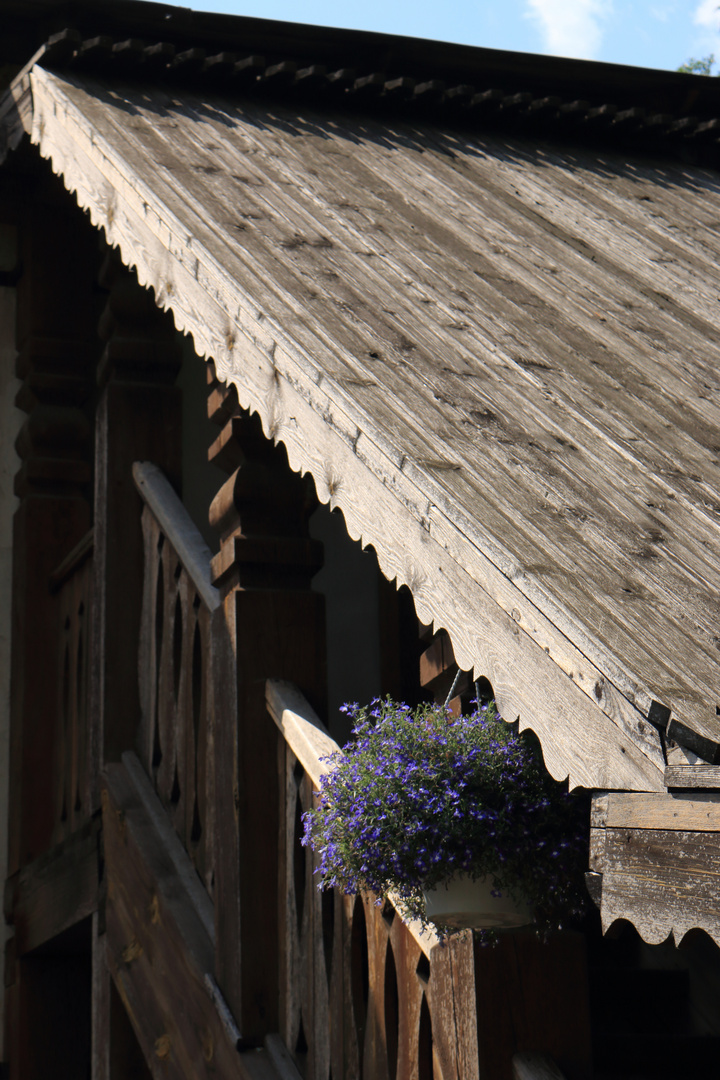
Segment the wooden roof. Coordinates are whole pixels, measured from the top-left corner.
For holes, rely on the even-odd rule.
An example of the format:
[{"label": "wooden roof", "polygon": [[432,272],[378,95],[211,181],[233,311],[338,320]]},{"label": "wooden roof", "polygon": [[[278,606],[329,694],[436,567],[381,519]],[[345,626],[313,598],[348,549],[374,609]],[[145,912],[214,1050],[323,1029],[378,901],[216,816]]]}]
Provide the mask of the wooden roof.
[{"label": "wooden roof", "polygon": [[685,742],[712,760],[720,737],[720,648],[718,582],[720,527],[720,276],[716,228],[720,215],[720,176],[708,168],[503,134],[454,130],[435,121],[213,94],[147,83],[102,82],[87,74],[54,74],[37,66],[13,90],[33,142],[122,255],[226,379],[236,382],[241,403],[260,413],[267,434],[286,443],[292,467],[312,472],[320,499],[341,507],[351,534],[374,546],[385,574],[411,586],[421,618],[449,629],[459,663],[491,679],[503,714],[538,732],[550,770],[587,787],[661,789],[664,759],[656,721],[672,715]]}]

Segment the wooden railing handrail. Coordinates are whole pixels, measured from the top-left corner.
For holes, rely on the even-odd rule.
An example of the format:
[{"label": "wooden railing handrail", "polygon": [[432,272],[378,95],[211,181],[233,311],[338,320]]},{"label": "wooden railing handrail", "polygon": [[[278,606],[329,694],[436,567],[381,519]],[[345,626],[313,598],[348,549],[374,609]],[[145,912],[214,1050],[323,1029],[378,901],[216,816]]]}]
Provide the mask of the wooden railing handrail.
[{"label": "wooden railing handrail", "polygon": [[[320,778],[332,768],[323,759],[340,749],[301,692],[294,684],[281,679],[267,679],[266,684],[266,701],[269,712],[293,753],[305,770],[317,790],[320,786]],[[434,931],[424,928],[419,920],[408,920],[403,914],[398,900],[390,893],[389,898],[407,928],[428,959],[434,947],[440,943],[440,938]]]},{"label": "wooden railing handrail", "polygon": [[173,548],[207,608],[212,612],[221,604],[220,593],[212,583],[210,568],[212,553],[161,469],[149,462],[135,462],[133,466],[133,477],[139,493],[155,517]]}]

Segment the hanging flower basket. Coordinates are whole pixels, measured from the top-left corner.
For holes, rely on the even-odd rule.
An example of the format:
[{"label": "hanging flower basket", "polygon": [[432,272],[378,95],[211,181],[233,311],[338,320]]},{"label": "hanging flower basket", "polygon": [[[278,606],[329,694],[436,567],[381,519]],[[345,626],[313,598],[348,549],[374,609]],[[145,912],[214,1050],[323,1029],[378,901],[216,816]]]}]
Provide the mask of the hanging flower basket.
[{"label": "hanging flower basket", "polygon": [[[306,813],[303,843],[310,843],[318,855],[319,886],[354,893],[367,889],[381,898],[392,892],[406,914],[447,932],[470,924],[465,900],[452,904],[451,912],[437,908],[450,879],[491,880],[490,899],[504,904],[484,902],[484,921],[471,923],[485,928],[527,924],[534,911],[539,928],[554,927],[585,908],[584,870],[587,864],[587,808],[548,775],[536,744],[499,718],[493,703],[479,705],[471,715],[453,718],[443,706],[424,704],[415,709],[388,699],[364,708],[345,706],[354,722],[353,741],[328,759],[333,767],[322,779],[317,808]],[[509,897],[520,904],[519,911],[502,910]]]}]

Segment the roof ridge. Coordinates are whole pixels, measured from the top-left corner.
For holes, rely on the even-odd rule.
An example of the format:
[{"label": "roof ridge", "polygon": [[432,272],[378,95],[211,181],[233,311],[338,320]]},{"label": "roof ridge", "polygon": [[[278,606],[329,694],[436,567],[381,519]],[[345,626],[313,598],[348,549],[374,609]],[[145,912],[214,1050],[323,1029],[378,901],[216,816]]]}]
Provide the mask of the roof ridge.
[{"label": "roof ridge", "polygon": [[267,97],[323,106],[377,111],[409,120],[433,120],[458,126],[586,144],[631,145],[633,152],[667,153],[695,162],[717,165],[720,146],[720,101],[716,116],[693,116],[682,110],[658,113],[635,104],[624,108],[601,97],[583,99],[533,92],[521,85],[513,89],[491,84],[455,82],[435,77],[430,69],[418,78],[391,67],[344,63],[352,59],[339,56],[337,66],[320,62],[308,64],[290,52],[263,55],[226,50],[209,56],[201,45],[178,51],[171,41],[148,42],[138,38],[120,38],[102,34],[85,39],[77,30],[67,29],[50,37],[21,72],[23,76],[35,63],[50,69],[119,77],[125,80],[149,79],[199,90]]}]

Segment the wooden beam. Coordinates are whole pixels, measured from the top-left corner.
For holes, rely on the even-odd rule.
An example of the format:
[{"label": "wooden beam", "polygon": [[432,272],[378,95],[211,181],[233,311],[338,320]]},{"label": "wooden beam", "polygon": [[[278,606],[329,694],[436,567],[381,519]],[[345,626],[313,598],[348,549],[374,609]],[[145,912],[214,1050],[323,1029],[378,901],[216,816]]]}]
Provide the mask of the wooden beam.
[{"label": "wooden beam", "polygon": [[187,890],[187,876],[194,872],[188,857],[185,874],[178,871],[176,854],[170,855],[160,830],[123,763],[108,767],[104,775],[103,812],[108,889],[107,912],[107,963],[153,1075],[171,1078],[244,1077],[242,1062],[204,977],[213,970],[214,954],[212,940]]},{"label": "wooden beam", "polygon": [[665,768],[665,782],[668,788],[684,789],[683,788],[704,790],[720,789],[720,767],[702,764],[694,765],[673,765]]},{"label": "wooden beam", "polygon": [[135,484],[143,500],[150,508],[165,535],[172,545],[208,609],[211,613],[221,603],[219,591],[213,586],[210,573],[211,552],[172,486],[158,466],[151,462],[134,462],[132,471]]},{"label": "wooden beam", "polygon": [[620,792],[593,796],[591,824],[594,828],[619,828],[634,829],[720,832],[720,793],[709,793],[705,795],[689,792],[676,795],[657,793],[633,793]]},{"label": "wooden beam", "polygon": [[332,768],[324,759],[340,749],[301,692],[292,683],[278,679],[268,679],[266,685],[266,700],[269,712],[287,743],[311,779],[315,788],[319,789],[322,776]]},{"label": "wooden beam", "polygon": [[50,851],[24,867],[7,880],[5,890],[5,919],[14,926],[18,954],[22,955],[44,944],[94,912],[98,906],[100,821],[95,817]]}]

